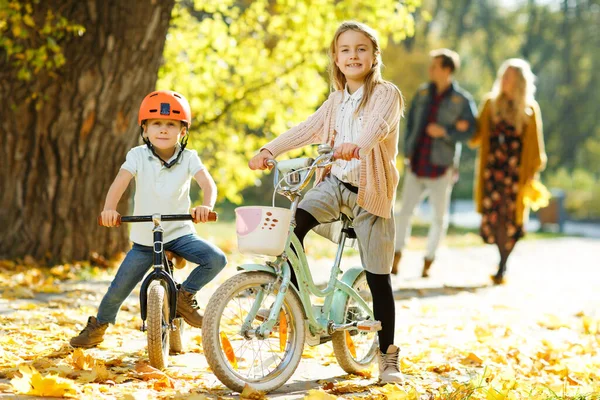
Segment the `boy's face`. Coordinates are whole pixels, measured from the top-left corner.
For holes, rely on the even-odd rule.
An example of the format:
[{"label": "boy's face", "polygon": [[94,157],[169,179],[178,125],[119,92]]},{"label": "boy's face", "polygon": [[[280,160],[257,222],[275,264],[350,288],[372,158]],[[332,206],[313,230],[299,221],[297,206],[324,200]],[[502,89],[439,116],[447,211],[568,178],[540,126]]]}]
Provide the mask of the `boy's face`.
[{"label": "boy's face", "polygon": [[348,30],[339,35],[336,46],[335,62],[338,67],[345,76],[347,80],[362,81],[372,68],[375,58],[373,44],[369,38],[363,33],[352,30]]},{"label": "boy's face", "polygon": [[154,147],[163,150],[173,149],[176,145],[181,137],[185,134],[185,127],[180,121],[168,119],[150,119],[146,121],[144,128],[145,136],[147,137]]}]

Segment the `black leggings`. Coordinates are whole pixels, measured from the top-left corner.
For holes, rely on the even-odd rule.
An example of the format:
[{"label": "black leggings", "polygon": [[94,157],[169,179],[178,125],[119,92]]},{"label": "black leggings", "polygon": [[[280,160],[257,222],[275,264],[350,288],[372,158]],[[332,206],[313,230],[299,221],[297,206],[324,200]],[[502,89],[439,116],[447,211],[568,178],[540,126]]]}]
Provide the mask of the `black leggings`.
[{"label": "black leggings", "polygon": [[[395,306],[390,275],[388,274],[383,275],[375,274],[366,271],[367,281],[373,297],[373,308],[375,320],[381,321],[382,328],[378,333],[380,350],[385,353],[389,345],[393,345],[395,325]],[[296,214],[296,226],[294,231],[303,247],[303,241],[307,233],[319,224],[317,220],[308,212],[298,207]],[[291,280],[294,285],[298,287],[297,279],[291,267]]]}]

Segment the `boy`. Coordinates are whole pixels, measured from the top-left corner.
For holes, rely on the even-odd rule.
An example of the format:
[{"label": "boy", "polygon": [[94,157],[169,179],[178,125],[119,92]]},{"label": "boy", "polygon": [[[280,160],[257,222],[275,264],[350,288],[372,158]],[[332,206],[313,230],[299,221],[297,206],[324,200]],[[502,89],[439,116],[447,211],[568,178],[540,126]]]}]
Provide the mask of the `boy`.
[{"label": "boy", "polygon": [[[138,123],[141,127],[141,135],[145,144],[131,149],[117,176],[109,189],[101,216],[103,226],[112,227],[117,225],[118,213],[115,208],[133,177],[136,181],[134,215],[191,213],[195,222],[206,222],[216,200],[216,186],[211,176],[202,164],[196,151],[185,149],[191,118],[191,110],[188,102],[181,94],[170,91],[156,91],[147,95],[140,106]],[[226,257],[220,249],[198,237],[191,221],[163,222],[165,250],[171,251],[198,265],[182,284],[177,297],[177,316],[182,318],[191,326],[201,328],[203,316],[199,313],[194,294],[214,278],[226,265]],[[102,342],[109,323],[114,323],[120,306],[152,265],[153,257],[151,222],[132,224],[130,235],[133,245],[120,267],[101,303],[96,317],[90,316],[86,326],[79,335],[69,341],[73,347],[92,347]],[[191,177],[196,180],[203,192],[203,205],[190,209],[191,203],[189,193]]]}]

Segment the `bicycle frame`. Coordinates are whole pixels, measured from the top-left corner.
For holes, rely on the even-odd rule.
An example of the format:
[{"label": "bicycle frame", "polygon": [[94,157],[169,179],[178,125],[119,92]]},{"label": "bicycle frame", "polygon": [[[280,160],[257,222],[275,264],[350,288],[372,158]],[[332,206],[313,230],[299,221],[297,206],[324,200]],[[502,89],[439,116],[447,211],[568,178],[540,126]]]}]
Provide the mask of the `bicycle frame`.
[{"label": "bicycle frame", "polygon": [[164,230],[160,224],[161,220],[160,214],[153,214],[152,219],[154,226],[152,231],[154,240],[153,249],[153,270],[144,280],[141,285],[140,294],[140,308],[142,323],[142,331],[145,331],[145,327],[147,314],[147,291],[150,284],[156,280],[162,281],[167,287],[169,307],[169,326],[171,326],[176,315],[177,297],[177,287],[172,275],[173,272],[164,252],[163,235]]},{"label": "bicycle frame", "polygon": [[[347,296],[352,297],[371,319],[375,319],[373,313],[367,304],[351,286],[354,279],[357,275],[357,271],[347,271],[352,277],[350,284],[336,278],[340,272],[340,263],[351,220],[342,213],[343,224],[342,233],[328,283],[325,289],[321,290],[314,283],[304,251],[298,239],[294,233],[296,211],[301,197],[300,193],[310,179],[319,162],[318,158],[311,166],[309,174],[293,188],[283,188],[280,193],[292,200],[290,208],[293,216],[288,233],[285,251],[273,262],[266,262],[270,272],[276,274],[281,281],[281,284],[268,318],[256,329],[255,334],[260,337],[267,337],[276,323],[284,300],[285,294],[290,286],[291,274],[288,261],[292,266],[298,281],[298,293],[311,329],[314,334],[326,334],[330,335],[337,330],[349,329],[350,326],[342,325],[338,308],[345,303]],[[258,311],[265,294],[262,290],[257,294],[257,298],[243,324],[242,330],[248,330]],[[310,294],[325,299],[324,304],[317,312],[313,309],[310,298]],[[241,266],[242,269],[261,269],[257,268]],[[278,171],[276,170],[274,181],[278,180]],[[328,155],[323,153],[320,158]]]},{"label": "bicycle frame", "polygon": [[171,327],[176,315],[177,295],[177,285],[172,276],[173,272],[170,264],[165,255],[163,240],[163,235],[164,231],[161,225],[161,220],[172,220],[191,219],[191,216],[164,215],[154,214],[151,216],[125,216],[121,218],[121,222],[144,222],[151,221],[154,225],[152,230],[153,234],[153,270],[144,280],[141,285],[140,294],[140,308],[142,323],[142,331],[146,331],[147,303],[147,293],[149,285],[156,280],[160,280],[166,285],[168,293],[169,311],[169,324]]}]

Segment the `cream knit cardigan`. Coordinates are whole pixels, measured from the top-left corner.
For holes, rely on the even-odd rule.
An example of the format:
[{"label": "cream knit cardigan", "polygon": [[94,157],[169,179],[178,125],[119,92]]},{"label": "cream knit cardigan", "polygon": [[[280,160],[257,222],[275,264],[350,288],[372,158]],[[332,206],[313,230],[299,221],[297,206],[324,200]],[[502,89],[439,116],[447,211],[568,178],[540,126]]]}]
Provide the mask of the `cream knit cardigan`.
[{"label": "cream knit cardigan", "polygon": [[[370,213],[385,218],[391,218],[399,176],[395,163],[398,144],[399,122],[401,117],[400,100],[400,92],[392,83],[384,82],[376,85],[372,95],[363,112],[363,128],[356,144],[360,149],[360,181],[357,201],[360,206]],[[317,143],[333,143],[337,108],[343,99],[344,93],[341,89],[332,93],[316,112],[305,121],[292,128],[267,144],[262,148],[269,150],[275,157],[290,150]],[[317,177],[316,183],[320,182],[325,176],[321,172]]]}]

